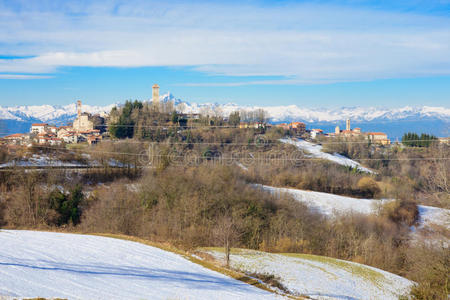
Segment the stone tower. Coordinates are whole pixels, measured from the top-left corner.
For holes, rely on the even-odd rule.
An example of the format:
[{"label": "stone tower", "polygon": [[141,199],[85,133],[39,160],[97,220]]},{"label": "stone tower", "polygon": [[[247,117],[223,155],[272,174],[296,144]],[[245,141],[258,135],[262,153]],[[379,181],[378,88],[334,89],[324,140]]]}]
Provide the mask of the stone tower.
[{"label": "stone tower", "polygon": [[350,123],[350,119],[347,119],[346,122],[346,130],[350,131],[351,129]]},{"label": "stone tower", "polygon": [[155,105],[159,104],[159,86],[156,84],[155,83],[152,87],[152,99],[153,105]]},{"label": "stone tower", "polygon": [[81,115],[81,108],[82,104],[80,100],[78,100],[77,103],[77,115],[79,119]]}]

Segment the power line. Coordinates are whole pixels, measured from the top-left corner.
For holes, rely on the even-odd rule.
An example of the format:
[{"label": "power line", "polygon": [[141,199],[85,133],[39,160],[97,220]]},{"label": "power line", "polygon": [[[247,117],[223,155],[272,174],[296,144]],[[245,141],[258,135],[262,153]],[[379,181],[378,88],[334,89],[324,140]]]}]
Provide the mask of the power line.
[{"label": "power line", "polygon": [[[322,158],[307,157],[291,158],[274,158],[273,153],[267,152],[260,152],[260,154],[267,154],[262,157],[250,157],[222,156],[211,156],[201,155],[196,158],[201,158],[214,160],[215,159],[219,160],[221,159],[234,160],[243,159],[259,161],[263,160],[286,161],[325,161],[328,159]],[[415,158],[364,158],[352,159],[355,161],[414,161],[437,160],[450,160],[450,157],[432,157],[428,158],[420,157]],[[83,153],[97,153],[119,155],[140,156],[144,156],[148,153],[115,152],[105,151],[88,150],[82,149],[58,149],[53,147],[41,146],[37,146],[38,148],[51,149],[57,151],[83,151]],[[171,153],[166,154],[152,154],[148,157],[158,157],[181,158],[185,158],[185,155],[174,155],[175,154]],[[194,154],[196,153],[189,152],[189,154]]]}]

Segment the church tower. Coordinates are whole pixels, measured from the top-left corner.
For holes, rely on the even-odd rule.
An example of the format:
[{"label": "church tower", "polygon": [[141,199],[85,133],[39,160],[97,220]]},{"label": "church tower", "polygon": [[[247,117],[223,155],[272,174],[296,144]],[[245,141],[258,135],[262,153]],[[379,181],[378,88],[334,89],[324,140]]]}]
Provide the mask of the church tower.
[{"label": "church tower", "polygon": [[349,131],[351,130],[350,121],[350,119],[347,119],[346,122],[346,130]]},{"label": "church tower", "polygon": [[81,115],[81,107],[82,105],[80,100],[78,100],[77,103],[77,115],[79,119]]},{"label": "church tower", "polygon": [[152,87],[152,99],[153,105],[158,105],[159,103],[159,86],[156,84],[155,83]]},{"label": "church tower", "polygon": [[336,126],[335,129],[335,134],[338,135],[340,134],[340,130],[339,126]]}]

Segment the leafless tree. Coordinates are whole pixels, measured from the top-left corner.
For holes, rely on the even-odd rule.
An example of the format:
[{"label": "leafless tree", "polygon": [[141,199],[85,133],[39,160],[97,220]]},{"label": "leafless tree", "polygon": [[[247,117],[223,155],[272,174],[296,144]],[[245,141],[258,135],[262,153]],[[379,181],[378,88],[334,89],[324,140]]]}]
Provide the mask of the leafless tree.
[{"label": "leafless tree", "polygon": [[216,239],[218,243],[223,244],[225,252],[226,266],[229,267],[230,257],[230,253],[231,247],[236,244],[240,236],[240,232],[236,221],[232,217],[228,216],[224,216],[218,219],[217,224],[213,232]]}]

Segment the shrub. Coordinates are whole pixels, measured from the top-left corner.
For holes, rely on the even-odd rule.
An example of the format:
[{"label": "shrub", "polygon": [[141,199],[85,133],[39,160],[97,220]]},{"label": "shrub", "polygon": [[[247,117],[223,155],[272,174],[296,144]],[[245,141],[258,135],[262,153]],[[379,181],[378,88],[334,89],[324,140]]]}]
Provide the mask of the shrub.
[{"label": "shrub", "polygon": [[359,180],[357,185],[361,192],[371,197],[373,197],[381,192],[381,191],[376,181],[369,177],[364,177]]},{"label": "shrub", "polygon": [[411,226],[415,224],[418,220],[419,214],[418,208],[416,204],[412,202],[403,200],[399,200],[395,201],[391,201],[383,205],[381,212],[382,216],[386,217],[393,222],[400,225],[402,224],[404,225]]}]

